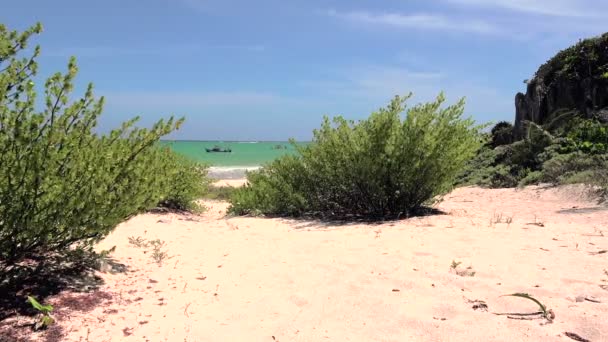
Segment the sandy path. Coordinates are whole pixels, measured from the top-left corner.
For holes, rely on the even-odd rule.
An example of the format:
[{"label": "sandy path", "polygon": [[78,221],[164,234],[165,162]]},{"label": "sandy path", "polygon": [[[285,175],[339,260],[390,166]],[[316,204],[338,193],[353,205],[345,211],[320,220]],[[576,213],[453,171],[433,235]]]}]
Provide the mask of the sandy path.
[{"label": "sandy path", "polygon": [[221,179],[223,180],[218,180],[214,182],[213,183],[214,186],[219,187],[239,187],[245,184],[246,183],[246,179]]},{"label": "sandy path", "polygon": [[[486,190],[466,187],[449,194],[438,207],[448,214],[373,225],[327,225],[316,222],[257,218],[222,218],[226,203],[209,202],[210,211],[199,217],[148,214],[136,217],[121,225],[100,247],[118,246],[113,257],[129,267],[128,273],[101,274],[106,283],[100,290],[112,296],[87,314],[75,312],[61,322],[66,341],[163,341],[571,341],[563,332],[573,332],[592,341],[608,341],[608,273],[608,253],[593,254],[608,249],[608,211],[584,200],[572,189]],[[556,313],[554,324],[541,324],[543,320],[521,321],[491,314],[495,312],[533,312],[538,308],[524,299],[499,296],[514,292],[527,292],[534,295]],[[147,240],[162,239],[170,258],[160,266],[153,261],[150,250],[129,245],[128,238],[139,236]],[[449,268],[453,260],[462,262],[462,270],[471,265],[474,276],[459,276]],[[486,301],[490,311],[473,310],[473,300]],[[500,214],[513,219],[511,223],[493,223]]]}]

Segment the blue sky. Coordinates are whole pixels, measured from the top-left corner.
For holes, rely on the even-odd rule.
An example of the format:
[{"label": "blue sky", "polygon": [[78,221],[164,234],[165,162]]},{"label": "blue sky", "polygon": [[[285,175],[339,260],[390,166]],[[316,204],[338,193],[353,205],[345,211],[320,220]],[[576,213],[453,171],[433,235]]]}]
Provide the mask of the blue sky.
[{"label": "blue sky", "polygon": [[42,77],[65,68],[69,55],[77,56],[80,70],[76,92],[82,93],[87,82],[94,82],[97,95],[105,95],[107,103],[100,129],[112,127],[135,115],[141,115],[143,125],[169,115],[186,116],[186,125],[170,138],[206,140],[284,140],[290,137],[306,141],[325,115],[340,114],[353,119],[364,118],[396,94],[415,93],[412,104],[431,99],[443,90],[451,102],[467,96],[467,114],[482,122],[514,119],[514,94],[526,90],[522,80],[529,78],[539,66],[558,51],[583,38],[600,34],[607,29],[608,1],[590,0],[311,0],[111,0],[97,1],[67,0],[43,1],[20,0],[4,3],[0,21],[14,29],[23,29],[37,21],[43,22],[45,32],[34,40],[43,47],[39,65]]}]

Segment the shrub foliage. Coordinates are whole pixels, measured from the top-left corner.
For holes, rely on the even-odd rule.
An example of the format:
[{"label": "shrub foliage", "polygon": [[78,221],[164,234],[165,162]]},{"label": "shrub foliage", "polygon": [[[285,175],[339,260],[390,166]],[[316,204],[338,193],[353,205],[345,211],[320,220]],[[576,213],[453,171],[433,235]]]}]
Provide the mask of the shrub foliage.
[{"label": "shrub foliage", "polygon": [[161,203],[190,209],[197,192],[203,190],[203,170],[158,147],[159,138],[178,128],[184,120],[161,120],[148,129],[136,128],[137,117],[105,135],[96,133],[96,125],[103,108],[103,98],[97,99],[93,96],[92,85],[89,85],[83,97],[74,101],[69,100],[77,70],[74,58],[69,61],[67,73],[55,73],[45,83],[44,107],[36,111],[36,94],[34,80],[37,70],[36,58],[41,50],[37,47],[29,58],[19,58],[31,36],[42,31],[39,24],[24,32],[10,31],[0,24],[0,263],[9,265],[38,253],[62,252],[71,246],[89,246],[107,235],[116,225],[130,216]]},{"label": "shrub foliage", "polygon": [[553,119],[541,126],[533,123],[527,123],[527,132],[523,140],[494,147],[494,135],[467,165],[457,179],[457,185],[467,185],[472,184],[495,188],[521,186],[542,183],[559,184],[584,183],[596,186],[601,196],[606,197],[607,190],[606,181],[608,165],[608,125],[595,119],[584,119],[574,111],[565,111],[561,110],[553,114]]},{"label": "shrub foliage", "polygon": [[326,117],[319,129],[314,131],[313,143],[305,146],[294,145],[299,153],[295,156],[285,156],[261,169],[248,175],[248,185],[236,191],[231,198],[231,212],[238,214],[257,214],[299,216],[304,214],[332,218],[364,217],[371,218],[398,217],[413,214],[425,204],[449,190],[457,173],[480,146],[479,126],[475,126],[471,119],[463,119],[464,100],[442,109],[445,98],[441,93],[435,101],[410,108],[404,116],[405,104],[409,97],[395,97],[388,106],[372,114],[369,118],[356,122],[337,117],[332,120]]}]

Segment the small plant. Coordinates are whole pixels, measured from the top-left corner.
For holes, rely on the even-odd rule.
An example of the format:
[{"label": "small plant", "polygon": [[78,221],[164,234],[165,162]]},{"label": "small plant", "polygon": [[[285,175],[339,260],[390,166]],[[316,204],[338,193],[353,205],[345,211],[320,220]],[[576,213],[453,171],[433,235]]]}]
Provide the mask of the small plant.
[{"label": "small plant", "polygon": [[42,330],[46,328],[54,323],[54,319],[50,315],[53,310],[53,306],[49,305],[43,305],[37,301],[34,297],[28,295],[28,301],[32,306],[35,309],[39,312],[40,316],[39,320],[34,324],[34,330]]},{"label": "small plant", "polygon": [[165,242],[159,239],[154,239],[156,240],[150,240],[148,244],[154,249],[159,249],[165,245]]},{"label": "small plant", "polygon": [[[161,249],[165,246],[165,242],[159,239],[147,241],[143,238],[139,236],[135,237],[132,236],[128,238],[129,243],[139,248],[151,248],[152,250],[151,256],[154,261],[160,266],[161,266],[164,260],[170,258],[167,253]],[[143,252],[146,253],[146,251]]]},{"label": "small plant", "polygon": [[511,294],[503,295],[504,296],[508,296],[524,298],[532,301],[538,305],[540,310],[538,313],[539,314],[549,322],[552,322],[555,317],[555,315],[552,310],[549,309],[543,304],[541,302],[530,295],[526,293],[515,293]]},{"label": "small plant", "polygon": [[143,248],[147,248],[149,244],[145,239],[140,236],[136,237],[130,236],[132,237],[128,237],[128,240],[129,244],[136,246],[134,247]]},{"label": "small plant", "polygon": [[169,258],[168,254],[164,251],[162,251],[163,246],[164,248],[165,242],[158,239],[149,242],[149,244],[152,248],[152,252],[151,256],[156,263],[160,266],[161,266],[164,260]]},{"label": "small plant", "polygon": [[511,216],[506,216],[501,213],[500,214],[494,213],[490,221],[490,226],[501,223],[505,223],[508,225],[510,225],[513,221],[513,217]]},{"label": "small plant", "polygon": [[476,273],[477,272],[473,271],[473,267],[469,266],[465,269],[459,269],[459,267],[462,263],[463,262],[458,262],[454,260],[453,260],[450,266],[451,271],[454,271],[454,273],[462,277],[474,277]]}]

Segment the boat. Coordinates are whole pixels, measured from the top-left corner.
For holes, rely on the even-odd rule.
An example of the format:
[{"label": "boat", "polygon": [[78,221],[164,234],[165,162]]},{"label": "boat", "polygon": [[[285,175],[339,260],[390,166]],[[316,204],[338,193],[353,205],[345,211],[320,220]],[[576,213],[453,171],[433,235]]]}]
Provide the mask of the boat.
[{"label": "boat", "polygon": [[211,153],[218,153],[216,152],[223,153],[228,153],[232,152],[230,148],[223,148],[217,145],[212,148],[205,148],[206,152]]}]

